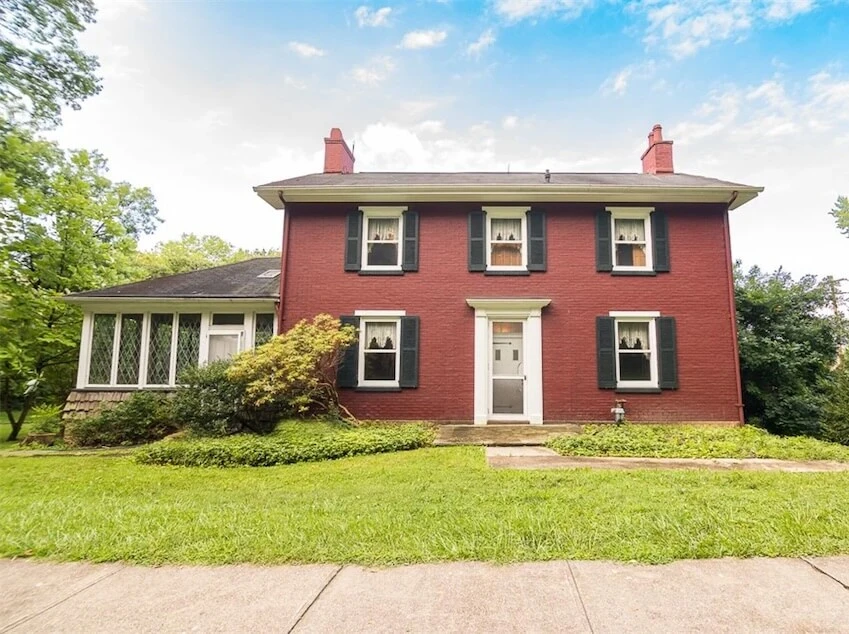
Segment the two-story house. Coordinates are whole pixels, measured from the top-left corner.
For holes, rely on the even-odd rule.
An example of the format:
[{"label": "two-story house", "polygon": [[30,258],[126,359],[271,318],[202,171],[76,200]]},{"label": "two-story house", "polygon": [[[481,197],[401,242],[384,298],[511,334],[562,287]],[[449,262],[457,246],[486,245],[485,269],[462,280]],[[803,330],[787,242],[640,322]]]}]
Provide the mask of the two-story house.
[{"label": "two-story house", "polygon": [[[280,264],[258,261],[71,296],[86,310],[77,389],[71,400],[96,399],[86,393],[175,385],[180,365],[229,356],[318,313],[330,313],[358,327],[359,343],[349,350],[337,376],[344,404],[359,418],[467,423],[609,421],[612,404],[622,398],[630,421],[739,423],[742,417],[728,212],[755,198],[762,188],[674,172],[672,146],[657,125],[650,131],[640,173],[354,173],[354,156],[338,128],[326,138],[324,172],[260,185],[254,191],[274,208],[286,211]],[[125,321],[137,335],[128,340]]]}]

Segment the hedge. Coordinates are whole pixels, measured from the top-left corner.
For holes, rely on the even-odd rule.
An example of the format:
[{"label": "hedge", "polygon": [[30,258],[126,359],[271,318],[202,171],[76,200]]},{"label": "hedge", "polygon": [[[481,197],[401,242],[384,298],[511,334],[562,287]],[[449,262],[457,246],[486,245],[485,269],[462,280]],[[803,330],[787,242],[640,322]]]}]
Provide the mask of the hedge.
[{"label": "hedge", "polygon": [[421,424],[402,424],[389,426],[358,428],[338,431],[331,434],[297,439],[274,436],[260,436],[241,434],[225,438],[213,438],[163,441],[142,448],[134,454],[135,461],[143,464],[208,467],[269,466],[302,462],[328,460],[352,456],[415,449],[431,445],[436,433],[430,428]]}]

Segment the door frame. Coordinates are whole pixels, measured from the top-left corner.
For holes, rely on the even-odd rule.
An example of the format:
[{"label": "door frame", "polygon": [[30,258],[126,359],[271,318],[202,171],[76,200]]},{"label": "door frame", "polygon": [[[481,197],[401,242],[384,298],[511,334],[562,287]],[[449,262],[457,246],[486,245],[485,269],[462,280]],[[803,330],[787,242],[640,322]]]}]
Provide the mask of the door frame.
[{"label": "door frame", "polygon": [[[527,420],[526,415],[527,410],[528,378],[525,368],[526,359],[525,350],[525,342],[527,335],[527,319],[490,317],[488,320],[489,336],[488,365],[489,396],[488,411],[488,419],[494,421]],[[521,344],[522,355],[521,364],[523,373],[521,377],[522,381],[522,412],[518,414],[494,414],[494,389],[493,384],[496,377],[494,370],[495,359],[493,355],[495,339],[495,335],[493,326],[495,322],[502,323],[522,323]],[[502,379],[518,379],[519,375],[498,377]]]},{"label": "door frame", "polygon": [[[527,422],[531,424],[543,424],[542,348],[541,309],[550,304],[551,299],[529,298],[470,298],[465,302],[475,310],[474,371],[474,424],[485,425],[489,421],[506,421]],[[524,395],[524,415],[491,415],[491,379],[492,321],[511,321],[523,321],[525,378]]]}]

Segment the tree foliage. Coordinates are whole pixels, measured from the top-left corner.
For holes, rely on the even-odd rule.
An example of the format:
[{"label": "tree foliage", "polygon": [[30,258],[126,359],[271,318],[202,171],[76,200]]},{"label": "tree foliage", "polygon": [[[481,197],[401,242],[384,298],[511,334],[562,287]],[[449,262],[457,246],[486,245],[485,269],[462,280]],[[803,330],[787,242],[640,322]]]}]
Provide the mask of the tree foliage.
[{"label": "tree foliage", "polygon": [[810,274],[795,281],[790,274],[780,269],[773,273],[764,273],[757,266],[744,273],[738,263],[735,269],[737,314],[743,395],[746,414],[749,420],[760,424],[773,433],[819,435],[826,391],[845,331],[842,319],[834,310],[839,300],[834,279],[819,280]]},{"label": "tree foliage", "polygon": [[94,19],[95,11],[93,0],[0,0],[0,112],[0,116],[9,119],[17,117],[34,124],[54,125],[59,123],[62,105],[77,109],[84,99],[100,91],[99,81],[95,74],[98,64],[95,57],[84,54],[79,47],[78,37]]},{"label": "tree foliage", "polygon": [[849,238],[849,199],[845,196],[839,196],[833,208],[830,213],[835,219],[835,222],[840,232]]},{"label": "tree foliage", "polygon": [[[10,420],[13,440],[38,394],[56,388],[55,380],[71,376],[67,370],[76,360],[80,329],[80,312],[61,300],[64,294],[126,281],[139,236],[153,231],[159,219],[151,191],[108,179],[106,160],[97,153],[82,151],[68,152],[24,129],[0,120],[0,297],[0,404]],[[22,410],[18,418],[13,415],[14,407]]]},{"label": "tree foliage", "polygon": [[844,349],[838,364],[834,368],[832,378],[826,393],[827,398],[823,413],[822,432],[824,438],[831,441],[849,445],[849,349]]},{"label": "tree foliage", "polygon": [[338,415],[341,410],[352,418],[340,403],[335,383],[337,369],[345,350],[356,341],[356,329],[351,326],[341,326],[339,320],[325,314],[319,314],[311,321],[301,320],[288,331],[253,351],[246,352],[236,358],[228,371],[229,378],[245,386],[245,399],[251,406],[262,407],[277,403],[282,411],[297,415],[320,414]]},{"label": "tree foliage", "polygon": [[209,235],[198,236],[190,233],[182,235],[180,239],[157,243],[153,250],[139,252],[136,259],[137,277],[143,279],[188,272],[225,264],[233,263],[256,257],[279,256],[279,251],[269,250],[252,250],[237,248],[220,237]]}]

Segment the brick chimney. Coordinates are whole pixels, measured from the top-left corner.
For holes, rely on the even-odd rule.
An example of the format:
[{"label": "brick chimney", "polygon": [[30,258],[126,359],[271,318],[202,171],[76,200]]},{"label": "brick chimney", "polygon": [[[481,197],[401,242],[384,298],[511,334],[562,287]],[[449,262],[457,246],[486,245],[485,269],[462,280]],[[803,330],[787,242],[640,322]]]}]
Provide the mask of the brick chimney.
[{"label": "brick chimney", "polygon": [[338,128],[332,128],[329,137],[324,138],[325,146],[325,150],[324,173],[329,173],[348,174],[353,172],[354,162],[354,156],[343,137],[341,130]]},{"label": "brick chimney", "polygon": [[648,148],[643,154],[641,158],[642,162],[643,173],[650,174],[659,174],[674,173],[673,164],[673,154],[672,147],[673,141],[669,140],[663,140],[662,135],[662,128],[660,124],[656,124],[648,136]]}]

